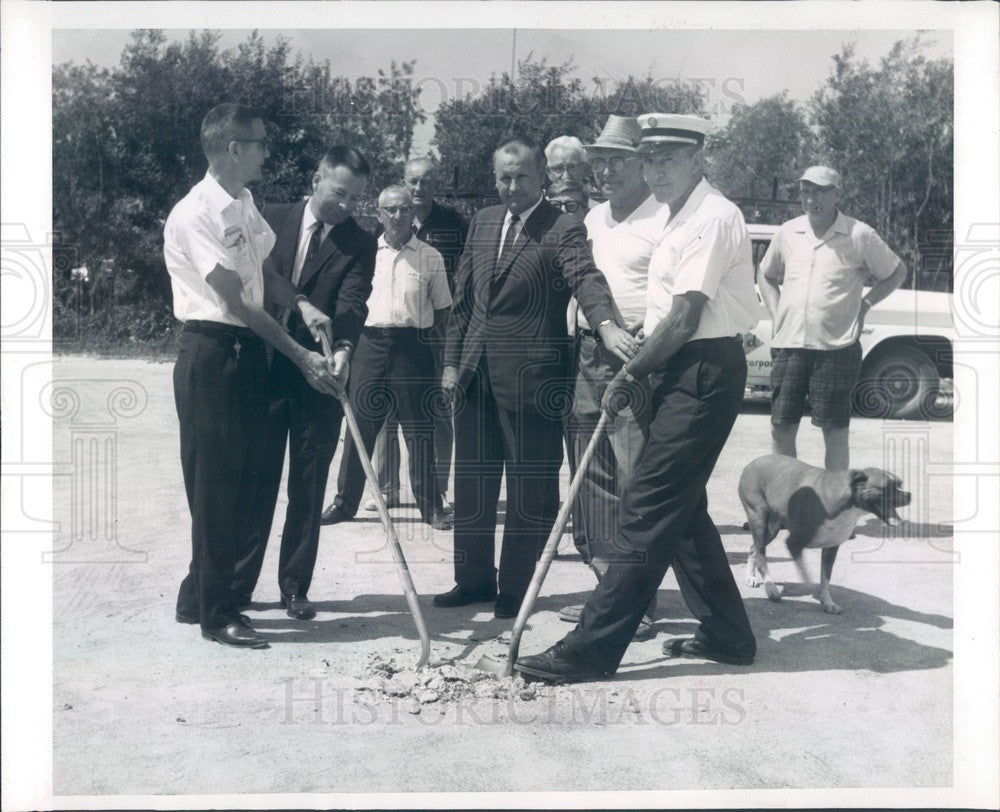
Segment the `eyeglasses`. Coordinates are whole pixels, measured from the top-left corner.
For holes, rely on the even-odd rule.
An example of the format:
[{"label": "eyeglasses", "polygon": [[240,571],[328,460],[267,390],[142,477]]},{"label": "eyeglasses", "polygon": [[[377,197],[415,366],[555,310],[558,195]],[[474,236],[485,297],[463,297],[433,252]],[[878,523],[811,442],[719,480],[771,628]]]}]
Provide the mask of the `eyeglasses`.
[{"label": "eyeglasses", "polygon": [[269,151],[269,140],[266,136],[262,138],[249,138],[233,139],[239,143],[254,143],[259,144],[264,151]]},{"label": "eyeglasses", "polygon": [[621,170],[629,160],[633,160],[635,156],[616,156],[609,159],[601,158],[594,158],[590,164],[595,172],[600,172],[606,170],[616,172]]},{"label": "eyeglasses", "polygon": [[398,214],[406,215],[410,214],[413,210],[412,206],[406,205],[400,206],[382,206],[378,208],[389,216],[394,216]]},{"label": "eyeglasses", "polygon": [[570,162],[572,163],[549,164],[547,168],[552,173],[557,175],[565,173],[572,173],[584,167],[585,164],[577,162]]},{"label": "eyeglasses", "polygon": [[553,200],[548,201],[554,205],[557,206],[567,213],[577,213],[585,204],[575,200]]}]

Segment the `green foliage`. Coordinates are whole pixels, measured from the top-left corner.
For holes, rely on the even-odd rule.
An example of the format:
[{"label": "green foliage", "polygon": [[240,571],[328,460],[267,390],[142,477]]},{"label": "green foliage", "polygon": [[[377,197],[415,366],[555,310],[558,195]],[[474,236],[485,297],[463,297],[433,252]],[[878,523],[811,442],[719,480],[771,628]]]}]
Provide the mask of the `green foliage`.
[{"label": "green foliage", "polygon": [[587,143],[597,136],[609,114],[635,115],[653,110],[662,112],[699,113],[704,109],[703,95],[688,86],[661,85],[649,77],[638,81],[631,76],[608,87],[606,82],[594,79],[594,93],[586,92],[583,82],[571,76],[574,66],[572,61],[550,66],[545,59],[536,60],[530,55],[519,62],[515,79],[506,73],[492,75],[486,85],[477,92],[442,103],[436,112],[434,141],[443,165],[453,178],[456,167],[459,186],[470,188],[488,188],[493,186],[492,153],[497,145],[511,136],[526,137],[543,146],[558,135],[575,135]]},{"label": "green foliage", "polygon": [[805,111],[783,93],[759,101],[751,105],[737,105],[727,126],[709,136],[706,147],[710,160],[710,177],[727,196],[738,198],[770,198],[777,188],[778,196],[784,197],[801,173],[812,152],[814,138],[807,124]]},{"label": "green foliage", "polygon": [[857,59],[849,46],[834,58],[834,71],[824,87],[817,92],[812,103],[813,119],[818,137],[818,159],[841,170],[844,176],[844,210],[873,226],[901,256],[921,287],[951,289],[953,181],[953,126],[954,92],[953,62],[949,59],[928,60],[917,37],[899,40],[876,67]]}]

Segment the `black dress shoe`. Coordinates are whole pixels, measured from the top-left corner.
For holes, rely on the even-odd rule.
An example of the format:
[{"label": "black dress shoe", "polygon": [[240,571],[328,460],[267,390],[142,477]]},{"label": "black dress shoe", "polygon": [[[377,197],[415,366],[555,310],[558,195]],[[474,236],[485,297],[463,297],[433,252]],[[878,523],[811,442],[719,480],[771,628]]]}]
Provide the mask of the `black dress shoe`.
[{"label": "black dress shoe", "polygon": [[664,642],[663,652],[671,657],[686,657],[698,659],[707,659],[726,664],[744,666],[748,666],[754,663],[754,656],[734,655],[721,652],[694,638],[677,638]]},{"label": "black dress shoe", "polygon": [[352,520],[353,516],[348,516],[346,512],[339,506],[332,504],[325,509],[322,514],[320,524],[323,525],[330,525]]},{"label": "black dress shoe", "polygon": [[294,595],[282,595],[280,600],[282,605],[286,610],[286,614],[291,617],[300,620],[310,620],[316,616],[316,611],[314,607],[306,597],[292,594]]},{"label": "black dress shoe", "polygon": [[202,629],[201,634],[203,638],[233,647],[244,648],[268,648],[268,641],[249,626],[239,621],[235,621],[227,625],[216,629]]},{"label": "black dress shoe", "polygon": [[436,530],[447,531],[453,529],[453,524],[450,518],[445,515],[442,511],[436,511],[430,524]]},{"label": "black dress shoe", "polygon": [[[200,623],[200,618],[195,616],[188,615],[177,612],[175,615],[176,622],[191,625],[196,625]],[[240,622],[246,625],[250,625],[250,618],[244,614],[240,613],[235,616]]]},{"label": "black dress shoe", "polygon": [[507,619],[516,617],[520,609],[522,599],[517,599],[501,594],[496,599],[494,610],[494,614],[496,619]]},{"label": "black dress shoe", "polygon": [[515,662],[514,669],[523,674],[556,684],[602,680],[610,679],[613,675],[613,669],[605,669],[589,661],[578,653],[572,651],[565,645],[565,641],[560,641],[540,654],[521,657]]},{"label": "black dress shoe", "polygon": [[447,608],[458,607],[476,603],[493,601],[496,597],[496,587],[489,582],[476,588],[470,588],[462,586],[456,586],[448,592],[435,595],[432,601],[435,606]]}]

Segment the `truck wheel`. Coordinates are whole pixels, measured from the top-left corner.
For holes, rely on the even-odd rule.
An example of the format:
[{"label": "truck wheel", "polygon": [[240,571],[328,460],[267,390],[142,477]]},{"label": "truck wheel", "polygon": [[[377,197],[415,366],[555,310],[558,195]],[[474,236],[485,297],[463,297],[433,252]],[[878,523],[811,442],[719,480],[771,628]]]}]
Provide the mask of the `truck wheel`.
[{"label": "truck wheel", "polygon": [[936,366],[925,353],[912,347],[898,346],[880,352],[867,359],[863,366],[860,379],[854,390],[853,401],[855,413],[865,417],[904,419],[927,419],[935,415],[934,403],[937,397],[940,380]]}]

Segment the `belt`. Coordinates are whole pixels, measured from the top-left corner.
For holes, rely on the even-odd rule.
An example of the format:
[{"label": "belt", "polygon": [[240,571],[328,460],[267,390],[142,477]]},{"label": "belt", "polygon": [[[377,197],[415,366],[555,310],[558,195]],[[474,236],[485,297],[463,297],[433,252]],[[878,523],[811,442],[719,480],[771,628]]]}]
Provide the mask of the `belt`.
[{"label": "belt", "polygon": [[381,327],[363,326],[363,332],[379,335],[388,336],[403,336],[412,333],[418,333],[430,328],[420,328],[411,326],[401,327]]},{"label": "belt", "polygon": [[590,329],[582,328],[578,328],[579,335],[586,337],[595,339],[599,339],[599,335],[597,331]]},{"label": "belt", "polygon": [[256,333],[247,327],[212,321],[202,320],[190,320],[184,323],[183,331],[218,338],[226,337],[243,341],[262,341]]}]

